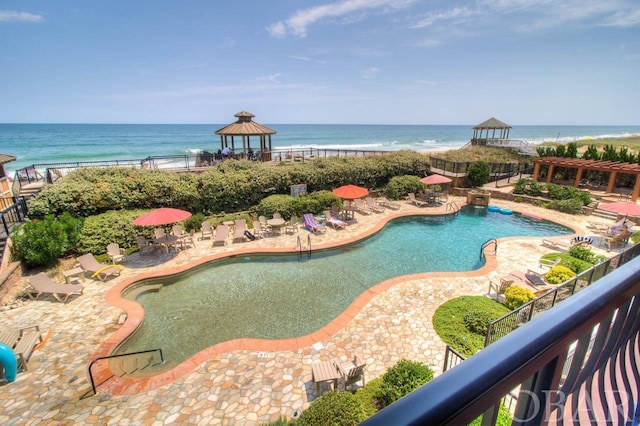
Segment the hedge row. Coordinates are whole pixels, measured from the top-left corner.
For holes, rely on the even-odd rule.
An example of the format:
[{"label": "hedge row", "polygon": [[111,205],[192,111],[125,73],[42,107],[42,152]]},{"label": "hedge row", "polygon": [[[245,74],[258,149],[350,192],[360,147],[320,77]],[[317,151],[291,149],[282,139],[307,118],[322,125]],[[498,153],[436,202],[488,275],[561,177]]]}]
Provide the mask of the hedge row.
[{"label": "hedge row", "polygon": [[194,213],[214,214],[247,210],[259,204],[261,200],[271,195],[290,193],[290,185],[306,183],[309,191],[329,190],[345,184],[354,184],[372,189],[383,188],[393,176],[410,175],[424,176],[429,170],[429,160],[426,155],[411,151],[400,151],[382,156],[360,157],[336,157],[320,158],[304,163],[285,163],[275,166],[269,164],[244,161],[227,161],[213,169],[200,174],[167,172],[160,170],[151,170],[120,168],[83,168],[71,173],[58,183],[48,186],[29,202],[30,217],[40,218],[48,214],[59,215],[66,211],[77,217],[86,217],[110,210],[167,207],[186,209]]}]

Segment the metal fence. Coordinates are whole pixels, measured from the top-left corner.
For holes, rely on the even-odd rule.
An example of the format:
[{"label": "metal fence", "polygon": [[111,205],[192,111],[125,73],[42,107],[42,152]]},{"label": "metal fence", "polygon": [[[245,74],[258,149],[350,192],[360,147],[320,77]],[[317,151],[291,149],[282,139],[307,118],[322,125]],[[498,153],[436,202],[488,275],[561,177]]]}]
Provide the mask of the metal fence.
[{"label": "metal fence", "polygon": [[[514,177],[521,177],[524,175],[532,174],[534,166],[529,164],[517,162],[518,163],[487,163],[490,168],[490,182],[496,182],[500,180],[513,178]],[[475,162],[457,162],[435,157],[431,157],[431,168],[442,170],[447,174],[459,177],[465,176],[470,165]]]},{"label": "metal fence", "polygon": [[0,221],[2,228],[0,228],[0,233],[4,233],[5,237],[9,235],[13,225],[23,222],[28,212],[26,201],[24,197],[3,197],[3,203],[11,200],[12,203],[0,210]]}]

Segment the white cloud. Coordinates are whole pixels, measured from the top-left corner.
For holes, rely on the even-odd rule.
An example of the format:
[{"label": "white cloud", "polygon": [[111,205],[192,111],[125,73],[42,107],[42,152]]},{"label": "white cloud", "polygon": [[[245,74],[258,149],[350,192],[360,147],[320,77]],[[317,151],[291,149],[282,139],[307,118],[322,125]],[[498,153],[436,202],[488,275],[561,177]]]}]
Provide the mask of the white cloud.
[{"label": "white cloud", "polygon": [[442,41],[437,39],[425,39],[419,41],[413,44],[417,47],[424,47],[428,48],[432,47],[436,47],[442,44]]},{"label": "white cloud", "polygon": [[606,26],[621,27],[630,27],[640,25],[640,8],[630,11],[621,11],[616,13],[612,16],[607,18],[603,21],[602,25]]},{"label": "white cloud", "polygon": [[361,77],[364,79],[372,79],[376,77],[380,70],[379,68],[375,67],[370,67],[361,72]]},{"label": "white cloud", "polygon": [[[288,19],[284,21],[280,21],[267,27],[267,29],[272,36],[279,38],[283,37],[289,34],[299,37],[306,37],[308,31],[308,27],[317,22],[327,18],[341,18],[353,21],[354,19],[352,15],[374,9],[393,10],[406,7],[418,0],[345,0],[337,2],[323,5],[307,9],[303,9],[296,12]],[[360,15],[357,19],[361,19]]]},{"label": "white cloud", "polygon": [[456,8],[446,11],[431,12],[410,27],[413,28],[421,28],[429,26],[439,21],[456,21],[456,23],[466,22],[468,17],[472,16],[479,13],[465,7],[463,8]]},{"label": "white cloud", "polygon": [[29,13],[30,12],[21,12],[9,10],[0,10],[0,22],[24,22],[37,23],[44,22],[44,18],[42,15]]}]

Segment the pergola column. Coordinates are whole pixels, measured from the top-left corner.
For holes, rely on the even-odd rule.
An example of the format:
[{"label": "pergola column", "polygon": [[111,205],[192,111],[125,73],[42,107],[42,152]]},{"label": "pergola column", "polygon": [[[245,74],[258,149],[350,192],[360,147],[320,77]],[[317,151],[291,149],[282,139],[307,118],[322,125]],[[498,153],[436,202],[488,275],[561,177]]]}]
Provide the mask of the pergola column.
[{"label": "pergola column", "polygon": [[583,169],[582,167],[578,167],[576,176],[573,187],[578,187],[579,183],[582,178],[583,173]]},{"label": "pergola column", "polygon": [[548,167],[548,172],[547,176],[546,183],[551,183],[552,178],[554,169],[554,165],[552,164],[551,163]]},{"label": "pergola column", "polygon": [[614,187],[615,183],[615,180],[617,173],[616,171],[611,171],[607,187],[606,192],[613,192]]},{"label": "pergola column", "polygon": [[640,193],[640,174],[636,175],[636,180],[633,191],[631,195],[631,200],[632,202],[636,202]]}]

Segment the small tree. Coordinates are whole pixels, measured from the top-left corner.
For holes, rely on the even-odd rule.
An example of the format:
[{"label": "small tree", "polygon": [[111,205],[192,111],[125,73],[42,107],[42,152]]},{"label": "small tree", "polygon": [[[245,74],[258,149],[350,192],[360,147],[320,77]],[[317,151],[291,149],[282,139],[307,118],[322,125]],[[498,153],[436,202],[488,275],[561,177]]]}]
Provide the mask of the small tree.
[{"label": "small tree", "polygon": [[488,182],[491,172],[490,166],[486,162],[482,161],[478,161],[469,165],[467,169],[467,178],[474,187],[481,186]]}]

